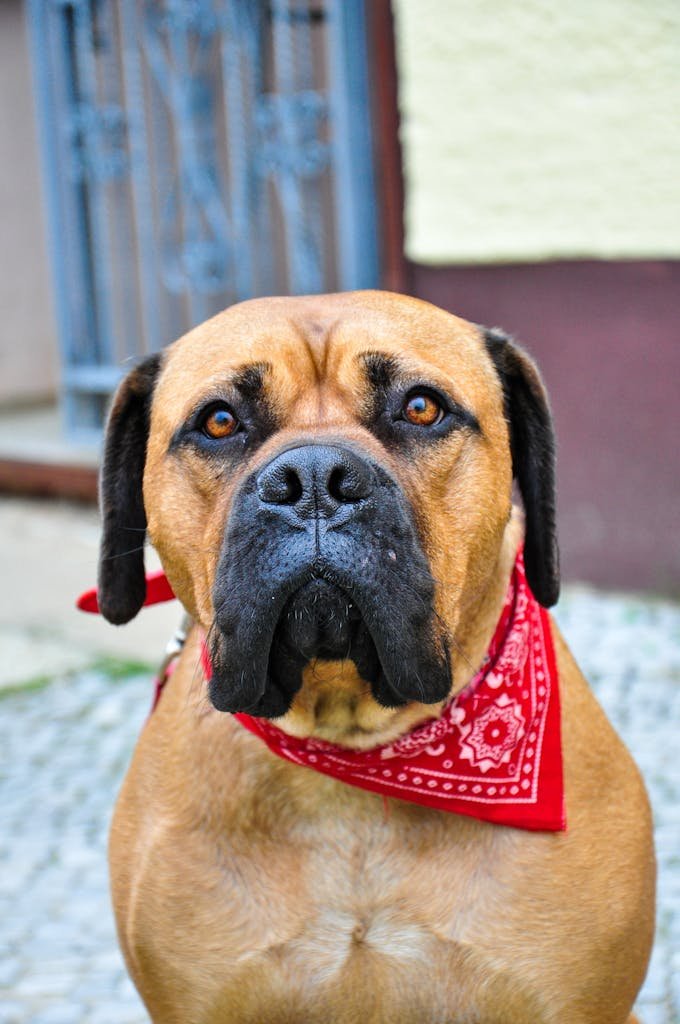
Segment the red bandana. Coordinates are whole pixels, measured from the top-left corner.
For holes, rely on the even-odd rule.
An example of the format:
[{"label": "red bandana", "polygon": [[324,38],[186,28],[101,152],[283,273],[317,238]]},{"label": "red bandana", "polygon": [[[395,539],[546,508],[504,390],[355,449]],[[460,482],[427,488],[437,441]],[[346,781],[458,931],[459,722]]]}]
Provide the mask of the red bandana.
[{"label": "red bandana", "polygon": [[[538,604],[527,585],[521,552],[513,571],[501,616],[482,667],[470,684],[447,705],[439,718],[429,721],[391,743],[360,752],[319,740],[293,738],[269,721],[238,712],[234,717],[247,729],[262,739],[274,754],[365,790],[494,823],[526,829],[560,831],[566,828],[563,785],[558,678],[548,613]],[[209,660],[204,652],[204,666],[209,676]]]},{"label": "red bandana", "polygon": [[[146,595],[143,606],[148,606],[173,600],[175,599],[175,595],[167,578],[163,571],[158,570],[146,574]],[[76,607],[82,611],[96,614],[100,612],[96,587],[92,588],[80,595],[76,602]]]}]

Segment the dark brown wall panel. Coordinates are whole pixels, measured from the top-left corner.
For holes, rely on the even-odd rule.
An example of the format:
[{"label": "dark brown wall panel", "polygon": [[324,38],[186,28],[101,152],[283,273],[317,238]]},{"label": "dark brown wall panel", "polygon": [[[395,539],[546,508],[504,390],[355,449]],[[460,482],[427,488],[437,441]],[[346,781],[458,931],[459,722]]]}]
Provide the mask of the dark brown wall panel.
[{"label": "dark brown wall panel", "polygon": [[551,395],[558,438],[559,517],[565,578],[627,588],[680,594],[680,262],[608,262],[587,261],[469,268],[435,268],[411,265],[413,293],[474,321],[501,326],[514,334],[538,360]]}]

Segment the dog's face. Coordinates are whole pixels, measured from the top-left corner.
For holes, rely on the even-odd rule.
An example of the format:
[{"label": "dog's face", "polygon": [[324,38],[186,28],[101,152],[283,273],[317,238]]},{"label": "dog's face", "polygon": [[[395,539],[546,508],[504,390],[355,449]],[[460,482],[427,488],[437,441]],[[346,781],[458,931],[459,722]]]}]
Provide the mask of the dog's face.
[{"label": "dog's face", "polygon": [[543,389],[533,364],[499,332],[487,332],[420,301],[381,292],[253,301],[226,310],[132,372],[120,388],[110,416],[102,481],[104,536],[100,574],[100,605],[111,621],[126,621],[137,613],[144,595],[143,562],[139,553],[125,554],[146,526],[177,595],[208,631],[213,667],[210,696],[215,708],[277,718],[287,713],[313,671],[322,679],[325,664],[350,663],[361,698],[377,709],[444,701],[454,685],[458,634],[478,608],[493,578],[510,513],[513,469],[523,495],[527,516],[526,560],[529,582],[544,605],[556,600],[558,582],[554,519],[552,428]]}]

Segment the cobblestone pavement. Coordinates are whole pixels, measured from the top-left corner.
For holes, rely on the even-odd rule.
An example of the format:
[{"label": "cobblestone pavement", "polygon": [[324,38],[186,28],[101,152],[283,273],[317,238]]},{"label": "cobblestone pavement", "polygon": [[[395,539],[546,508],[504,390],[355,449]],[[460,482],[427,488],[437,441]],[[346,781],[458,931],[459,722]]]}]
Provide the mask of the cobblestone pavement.
[{"label": "cobblestone pavement", "polygon": [[[94,671],[56,680],[42,689],[5,695],[0,701],[0,1022],[10,1024],[140,1024],[148,1020],[124,971],[116,945],[107,889],[105,849],[109,815],[136,736],[145,718],[150,696],[150,680],[141,676],[113,679]],[[561,602],[558,616],[574,651],[607,711],[633,751],[646,777],[655,808],[659,865],[659,926],[651,968],[638,1005],[644,1024],[680,1024],[680,700],[680,606],[605,595],[573,587]]]}]

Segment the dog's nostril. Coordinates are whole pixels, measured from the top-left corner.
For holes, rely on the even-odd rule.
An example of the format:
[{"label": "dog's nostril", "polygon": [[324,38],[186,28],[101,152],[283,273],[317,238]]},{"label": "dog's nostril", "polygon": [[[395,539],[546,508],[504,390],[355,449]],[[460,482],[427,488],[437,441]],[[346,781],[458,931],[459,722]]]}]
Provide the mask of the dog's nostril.
[{"label": "dog's nostril", "polygon": [[368,467],[360,464],[341,464],[335,466],[328,475],[326,486],[328,493],[333,500],[339,503],[355,503],[369,495],[372,488],[372,479]]},{"label": "dog's nostril", "polygon": [[289,467],[285,473],[285,485],[286,489],[285,504],[294,504],[299,501],[303,493],[303,486],[299,477],[296,471]]},{"label": "dog's nostril", "polygon": [[295,468],[289,465],[279,465],[268,467],[258,480],[258,493],[261,500],[266,503],[272,504],[293,505],[297,503],[302,496],[304,488],[299,475]]},{"label": "dog's nostril", "polygon": [[332,498],[341,503],[354,500],[349,490],[345,487],[346,479],[346,474],[343,467],[336,467],[331,472],[328,478],[327,485],[328,492]]}]

